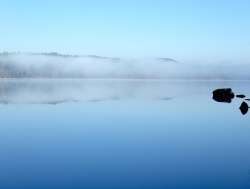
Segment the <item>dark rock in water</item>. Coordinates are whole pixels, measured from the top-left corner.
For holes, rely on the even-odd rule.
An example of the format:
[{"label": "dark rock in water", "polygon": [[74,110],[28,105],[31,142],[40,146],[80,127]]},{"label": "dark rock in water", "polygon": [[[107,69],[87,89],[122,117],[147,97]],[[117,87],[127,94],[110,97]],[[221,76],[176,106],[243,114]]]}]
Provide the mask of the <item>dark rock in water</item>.
[{"label": "dark rock in water", "polygon": [[246,99],[244,100],[250,101],[250,99]]},{"label": "dark rock in water", "polygon": [[246,102],[242,102],[242,103],[239,109],[240,109],[241,113],[244,115],[247,113],[249,108],[247,103]]},{"label": "dark rock in water", "polygon": [[217,89],[213,91],[213,99],[218,102],[222,102],[231,103],[231,102],[235,95],[233,94],[235,93],[233,93],[231,88],[225,88],[223,89]]},{"label": "dark rock in water", "polygon": [[242,94],[240,95],[236,95],[237,98],[245,98],[246,96]]}]

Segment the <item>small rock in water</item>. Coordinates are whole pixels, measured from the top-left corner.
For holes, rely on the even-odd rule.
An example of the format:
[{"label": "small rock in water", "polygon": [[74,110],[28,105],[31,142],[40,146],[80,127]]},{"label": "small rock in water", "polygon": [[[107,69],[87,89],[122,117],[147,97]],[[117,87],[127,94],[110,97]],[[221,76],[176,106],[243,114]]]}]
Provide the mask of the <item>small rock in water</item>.
[{"label": "small rock in water", "polygon": [[250,101],[249,97],[248,99],[246,99],[244,100]]},{"label": "small rock in water", "polygon": [[246,102],[242,102],[242,103],[239,109],[240,109],[241,113],[244,115],[247,113],[249,108],[247,103]]},{"label": "small rock in water", "polygon": [[231,102],[235,95],[233,94],[235,93],[233,93],[231,88],[223,88],[221,89],[217,89],[213,91],[213,99],[218,102],[224,102],[231,103]]},{"label": "small rock in water", "polygon": [[238,95],[235,96],[238,98],[245,98],[246,96],[242,94]]}]

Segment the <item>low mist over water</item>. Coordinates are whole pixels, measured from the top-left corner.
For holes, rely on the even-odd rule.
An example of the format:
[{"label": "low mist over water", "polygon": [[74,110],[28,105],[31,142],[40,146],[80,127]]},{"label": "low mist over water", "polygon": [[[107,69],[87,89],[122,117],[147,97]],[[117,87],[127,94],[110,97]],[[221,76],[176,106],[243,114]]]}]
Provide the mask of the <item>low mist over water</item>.
[{"label": "low mist over water", "polygon": [[182,79],[250,79],[248,72],[246,70],[250,69],[250,63],[246,62],[221,62],[210,60],[208,65],[206,62],[190,62],[181,61],[166,57],[146,58],[129,58],[107,57],[92,55],[83,56],[75,55],[66,55],[55,53],[0,53],[0,77],[5,78],[138,78],[151,79],[155,78]]}]

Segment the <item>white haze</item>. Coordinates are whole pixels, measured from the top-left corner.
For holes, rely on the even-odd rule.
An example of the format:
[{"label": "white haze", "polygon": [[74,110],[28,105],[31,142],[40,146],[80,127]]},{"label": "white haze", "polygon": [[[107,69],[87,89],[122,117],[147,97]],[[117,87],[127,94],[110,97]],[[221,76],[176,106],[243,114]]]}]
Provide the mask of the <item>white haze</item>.
[{"label": "white haze", "polygon": [[[144,78],[148,79],[155,78],[164,78],[187,79],[250,79],[249,71],[250,65],[248,62],[239,63],[225,62],[219,62],[217,63],[212,61],[209,63],[199,62],[195,63],[189,62],[179,62],[166,58],[165,60],[157,58],[125,59],[112,58],[93,56],[54,56],[42,54],[9,54],[9,55],[0,55],[0,73],[2,73],[6,70],[1,70],[3,66],[7,67],[14,70],[14,72],[24,72],[31,76],[29,77],[76,78]],[[16,77],[12,75],[6,77]]]}]

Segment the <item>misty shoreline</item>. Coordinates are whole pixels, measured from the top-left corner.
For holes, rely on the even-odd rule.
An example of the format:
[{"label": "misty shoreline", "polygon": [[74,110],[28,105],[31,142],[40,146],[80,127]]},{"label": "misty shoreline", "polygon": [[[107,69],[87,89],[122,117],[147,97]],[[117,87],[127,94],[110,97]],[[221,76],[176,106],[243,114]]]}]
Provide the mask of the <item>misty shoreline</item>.
[{"label": "misty shoreline", "polygon": [[56,53],[9,53],[0,53],[0,79],[7,78],[14,78],[18,79],[22,78],[41,79],[154,79],[177,80],[250,80],[249,72],[245,70],[250,69],[250,64],[246,63],[242,64],[216,63],[198,65],[190,63],[180,62],[172,58],[163,57],[153,58],[141,58],[143,59],[127,58],[109,57],[94,55],[71,55]]}]

